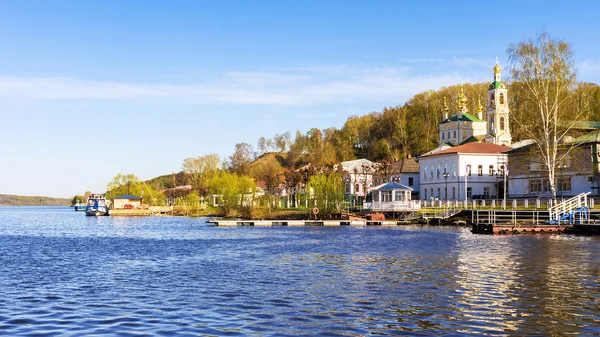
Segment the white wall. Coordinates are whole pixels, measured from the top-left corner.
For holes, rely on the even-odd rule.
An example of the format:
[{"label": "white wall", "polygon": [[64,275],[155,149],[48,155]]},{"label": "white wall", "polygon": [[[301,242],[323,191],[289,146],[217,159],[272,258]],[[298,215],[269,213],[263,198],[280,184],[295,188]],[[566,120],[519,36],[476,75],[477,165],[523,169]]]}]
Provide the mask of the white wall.
[{"label": "white wall", "polygon": [[[497,196],[496,183],[500,179],[495,175],[489,176],[489,165],[493,166],[495,174],[498,170],[498,163],[505,161],[507,155],[501,154],[467,154],[451,153],[447,154],[430,156],[420,158],[420,199],[428,199],[432,196],[431,189],[433,189],[433,197],[442,200],[446,199],[444,192],[447,185],[448,189],[448,199],[464,200],[465,196],[465,174],[467,165],[471,165],[471,175],[467,177],[467,187],[471,187],[472,195],[483,195],[485,187],[489,188],[489,192],[491,196]],[[443,176],[444,168],[449,175],[447,181]],[[478,166],[482,165],[482,175],[478,176]],[[436,174],[439,165],[440,175]],[[455,192],[453,196],[453,187]]]},{"label": "white wall", "polygon": [[[536,192],[530,193],[529,188],[530,188],[529,183],[531,179],[543,179],[547,180],[547,178],[540,175],[532,176],[534,175],[522,175],[518,176],[508,176],[508,192],[510,197],[552,197],[549,191],[540,193]],[[574,196],[581,193],[596,192],[592,190],[592,182],[589,182],[590,174],[584,174],[574,175],[571,175],[571,190],[562,192],[562,196]],[[557,197],[561,197],[561,191],[559,191],[557,185]]]},{"label": "white wall", "polygon": [[125,204],[130,204],[135,208],[137,208],[141,206],[141,200],[120,199],[119,199],[114,199],[113,201],[114,209],[123,209]]}]

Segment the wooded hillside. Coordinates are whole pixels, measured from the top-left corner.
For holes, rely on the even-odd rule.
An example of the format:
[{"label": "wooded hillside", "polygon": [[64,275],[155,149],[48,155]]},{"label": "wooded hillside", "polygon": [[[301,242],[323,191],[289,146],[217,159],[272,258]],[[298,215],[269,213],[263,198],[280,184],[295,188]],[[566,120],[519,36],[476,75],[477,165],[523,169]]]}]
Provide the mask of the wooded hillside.
[{"label": "wooded hillside", "polygon": [[70,199],[62,198],[56,198],[40,196],[22,196],[12,195],[0,194],[0,206],[68,206],[70,203]]}]

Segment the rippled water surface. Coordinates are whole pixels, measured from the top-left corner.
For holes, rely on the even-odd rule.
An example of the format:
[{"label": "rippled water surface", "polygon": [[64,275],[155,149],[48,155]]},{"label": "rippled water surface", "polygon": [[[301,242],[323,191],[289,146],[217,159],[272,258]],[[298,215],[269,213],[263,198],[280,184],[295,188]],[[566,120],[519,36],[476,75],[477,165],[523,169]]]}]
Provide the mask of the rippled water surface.
[{"label": "rippled water surface", "polygon": [[0,207],[0,335],[63,335],[268,336],[326,335],[331,336],[397,335],[544,335],[600,335],[600,242],[599,238],[562,235],[548,236],[492,236],[472,235],[467,229],[411,226],[390,228],[374,227],[247,227],[227,228],[206,226],[203,219],[176,217],[137,218],[88,217],[69,208],[17,207]]}]

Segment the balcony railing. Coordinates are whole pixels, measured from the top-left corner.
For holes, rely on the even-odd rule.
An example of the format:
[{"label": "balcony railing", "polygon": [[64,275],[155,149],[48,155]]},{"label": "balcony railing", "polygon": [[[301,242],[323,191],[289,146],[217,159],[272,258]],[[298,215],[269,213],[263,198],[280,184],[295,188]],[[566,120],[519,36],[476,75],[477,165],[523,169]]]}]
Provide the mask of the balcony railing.
[{"label": "balcony railing", "polygon": [[369,209],[373,211],[403,212],[404,211],[419,211],[421,208],[421,201],[415,200],[417,201],[401,201],[379,202],[373,202],[365,203],[364,206],[365,209]]}]

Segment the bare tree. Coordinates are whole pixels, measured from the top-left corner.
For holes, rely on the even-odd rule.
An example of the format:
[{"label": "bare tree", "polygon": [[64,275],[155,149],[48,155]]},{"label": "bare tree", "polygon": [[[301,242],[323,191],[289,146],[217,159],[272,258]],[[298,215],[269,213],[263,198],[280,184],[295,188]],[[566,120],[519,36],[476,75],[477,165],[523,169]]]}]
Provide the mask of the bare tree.
[{"label": "bare tree", "polygon": [[240,175],[245,175],[249,173],[249,165],[252,160],[253,149],[251,145],[247,143],[237,143],[235,146],[235,152],[228,158],[227,165],[230,170]]},{"label": "bare tree", "polygon": [[529,39],[509,46],[507,50],[510,64],[509,68],[513,81],[517,81],[521,84],[523,100],[522,108],[527,109],[519,120],[514,120],[515,124],[520,124],[523,135],[533,140],[548,180],[552,197],[556,199],[556,175],[559,164],[565,160],[570,151],[563,145],[575,122],[583,117],[583,111],[570,109],[570,103],[573,90],[576,84],[576,73],[574,68],[573,53],[569,44],[564,41],[551,38],[547,32],[541,31],[534,40]]}]

